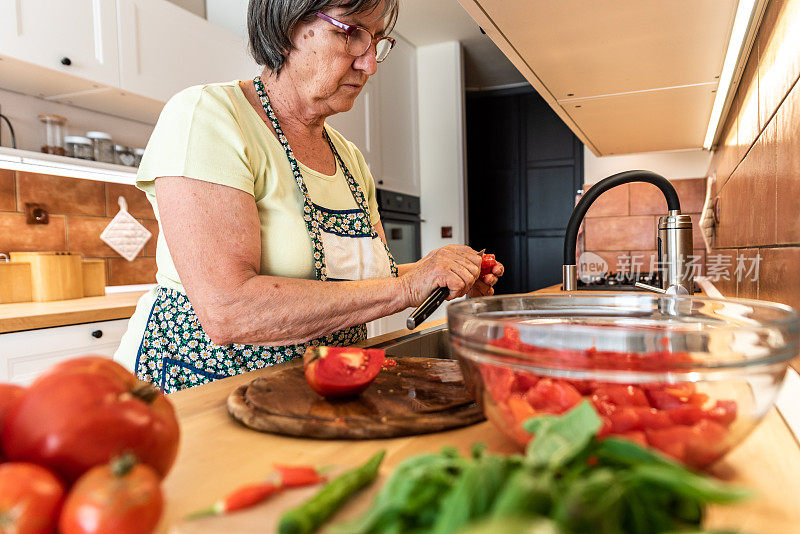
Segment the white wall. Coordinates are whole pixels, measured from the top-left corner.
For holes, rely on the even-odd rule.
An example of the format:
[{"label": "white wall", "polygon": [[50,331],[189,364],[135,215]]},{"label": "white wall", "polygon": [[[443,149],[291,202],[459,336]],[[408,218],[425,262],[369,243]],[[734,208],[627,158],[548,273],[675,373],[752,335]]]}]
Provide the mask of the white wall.
[{"label": "white wall", "polygon": [[[460,244],[465,242],[466,232],[465,196],[464,105],[462,54],[460,43],[452,41],[417,48],[420,177],[421,195],[421,216],[425,221],[422,225],[422,251],[423,255],[434,249],[450,244]],[[453,226],[453,238],[441,238],[441,226]]]},{"label": "white wall", "polygon": [[619,172],[630,170],[648,170],[662,175],[668,179],[700,178],[706,176],[712,155],[710,151],[700,149],[692,150],[652,152],[599,157],[595,156],[588,148],[584,147],[584,184],[591,184]]},{"label": "white wall", "polygon": [[[15,130],[17,141],[17,148],[26,150],[39,151],[43,140],[43,126],[36,117],[40,114],[47,113],[60,115],[67,118],[66,135],[85,135],[86,131],[96,130],[103,131],[110,134],[116,143],[136,147],[144,148],[152,132],[153,125],[121,118],[31,96],[0,89],[0,112],[8,117]],[[11,148],[11,137],[4,120],[2,124],[2,146]]]},{"label": "white wall", "polygon": [[206,18],[214,24],[222,27],[244,38],[247,38],[246,21],[246,17],[248,0],[206,0]]}]

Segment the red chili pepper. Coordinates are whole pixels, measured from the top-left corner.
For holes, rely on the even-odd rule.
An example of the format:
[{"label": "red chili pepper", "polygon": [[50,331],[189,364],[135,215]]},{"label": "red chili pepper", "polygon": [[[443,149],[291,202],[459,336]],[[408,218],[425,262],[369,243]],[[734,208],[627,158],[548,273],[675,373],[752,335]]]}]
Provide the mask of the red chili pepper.
[{"label": "red chili pepper", "polygon": [[492,273],[493,268],[497,265],[497,262],[494,254],[483,254],[481,262],[481,270],[480,275],[481,277]]},{"label": "red chili pepper", "polygon": [[274,467],[279,476],[281,485],[286,488],[297,487],[315,484],[323,481],[324,479],[319,473],[316,468],[309,466],[292,466],[275,464]]},{"label": "red chili pepper", "polygon": [[212,515],[219,515],[238,510],[250,507],[261,502],[270,496],[280,491],[281,486],[272,482],[262,482],[242,486],[230,493],[223,499],[217,501],[214,505],[197,511],[187,516],[189,520]]}]

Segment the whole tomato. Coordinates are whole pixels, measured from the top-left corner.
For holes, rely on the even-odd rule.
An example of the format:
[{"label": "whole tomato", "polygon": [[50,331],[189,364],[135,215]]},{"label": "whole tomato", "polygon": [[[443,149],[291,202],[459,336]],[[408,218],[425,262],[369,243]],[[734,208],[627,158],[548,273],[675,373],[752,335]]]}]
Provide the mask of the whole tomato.
[{"label": "whole tomato", "polygon": [[155,529],[163,509],[163,497],[159,485],[160,480],[157,472],[147,465],[137,464],[133,455],[124,455],[107,465],[97,466],[89,470],[75,483],[65,501],[59,522],[60,534],[148,534]]},{"label": "whole tomato", "polygon": [[34,464],[10,462],[0,465],[0,532],[18,534],[50,534],[54,532],[58,521],[58,517],[65,491],[63,483],[51,472],[45,468]]},{"label": "whole tomato", "polygon": [[104,464],[124,452],[132,452],[143,463],[150,465],[164,477],[176,458],[179,436],[179,427],[172,407],[166,397],[150,384],[142,382],[115,362],[106,359],[102,364],[83,358],[80,362],[62,367],[46,374],[35,381],[9,411],[2,431],[3,449],[9,459],[36,463],[50,467],[70,483],[93,466]]},{"label": "whole tomato", "polygon": [[[24,390],[21,386],[5,383],[0,383],[0,433],[2,433],[3,424],[6,414],[12,405],[21,397]],[[0,450],[0,461],[3,460],[2,450]]]}]

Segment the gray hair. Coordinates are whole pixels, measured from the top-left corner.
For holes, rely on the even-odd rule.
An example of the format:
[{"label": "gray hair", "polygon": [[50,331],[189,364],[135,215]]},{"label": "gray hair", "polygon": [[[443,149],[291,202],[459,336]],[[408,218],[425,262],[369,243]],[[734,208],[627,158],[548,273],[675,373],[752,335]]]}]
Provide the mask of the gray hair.
[{"label": "gray hair", "polygon": [[346,15],[372,12],[380,5],[381,1],[385,1],[382,16],[389,17],[386,34],[393,28],[398,14],[399,0],[249,0],[247,22],[250,52],[258,64],[266,67],[277,75],[283,66],[288,55],[293,48],[290,36],[297,24],[314,20],[316,13],[332,7],[340,7],[346,9]]}]

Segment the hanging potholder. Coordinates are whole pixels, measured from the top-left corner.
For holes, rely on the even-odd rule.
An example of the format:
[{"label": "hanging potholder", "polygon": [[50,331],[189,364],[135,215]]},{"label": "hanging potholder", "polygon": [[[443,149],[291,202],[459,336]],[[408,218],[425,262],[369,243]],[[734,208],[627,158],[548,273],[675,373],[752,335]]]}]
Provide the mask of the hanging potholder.
[{"label": "hanging potholder", "polygon": [[131,261],[135,258],[152,235],[150,231],[136,220],[127,210],[127,203],[123,197],[119,197],[118,200],[120,210],[101,234],[100,238],[125,259]]}]

